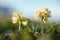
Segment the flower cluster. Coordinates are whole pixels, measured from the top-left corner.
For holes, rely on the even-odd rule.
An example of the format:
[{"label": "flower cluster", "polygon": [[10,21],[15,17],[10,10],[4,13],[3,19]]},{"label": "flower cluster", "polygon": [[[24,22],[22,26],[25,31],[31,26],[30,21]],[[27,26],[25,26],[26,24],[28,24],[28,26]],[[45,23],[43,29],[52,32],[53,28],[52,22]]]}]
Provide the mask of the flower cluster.
[{"label": "flower cluster", "polygon": [[50,12],[51,13],[46,7],[45,9],[44,7],[43,12],[39,11],[35,14],[35,18],[38,19],[40,19],[41,18],[45,24],[47,22],[49,17],[51,17],[51,16]]},{"label": "flower cluster", "polygon": [[12,21],[14,24],[18,22],[19,18],[18,14],[19,16],[19,11],[15,11],[12,16]]},{"label": "flower cluster", "polygon": [[22,17],[23,21],[18,20],[20,19],[19,16],[19,11],[15,11],[12,16],[12,21],[14,24],[18,22],[22,23],[25,27],[26,26],[28,22],[26,19],[26,16],[24,14]]}]

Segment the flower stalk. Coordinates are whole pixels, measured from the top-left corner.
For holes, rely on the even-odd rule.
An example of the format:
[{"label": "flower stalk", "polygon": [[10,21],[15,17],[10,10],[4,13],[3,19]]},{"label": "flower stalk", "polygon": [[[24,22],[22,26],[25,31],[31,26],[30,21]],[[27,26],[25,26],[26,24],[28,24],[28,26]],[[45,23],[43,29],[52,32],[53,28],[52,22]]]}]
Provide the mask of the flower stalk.
[{"label": "flower stalk", "polygon": [[47,23],[49,17],[50,18],[51,17],[50,13],[51,13],[46,7],[45,9],[44,7],[43,12],[39,11],[35,14],[35,18],[37,19],[41,19],[42,21],[41,33],[42,35],[44,32],[44,24]]},{"label": "flower stalk", "polygon": [[22,30],[21,29],[21,25],[19,20],[19,27],[18,31]]},{"label": "flower stalk", "polygon": [[42,22],[41,33],[42,35],[44,32],[44,26],[43,17],[43,15],[41,20]]}]

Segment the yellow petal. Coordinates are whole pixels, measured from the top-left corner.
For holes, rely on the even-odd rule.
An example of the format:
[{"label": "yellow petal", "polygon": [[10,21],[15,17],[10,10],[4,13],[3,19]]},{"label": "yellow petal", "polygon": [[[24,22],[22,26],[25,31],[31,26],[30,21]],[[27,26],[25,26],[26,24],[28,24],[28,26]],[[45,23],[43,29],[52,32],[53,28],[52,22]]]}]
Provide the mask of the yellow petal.
[{"label": "yellow petal", "polygon": [[23,21],[22,23],[25,27],[27,25],[28,21]]},{"label": "yellow petal", "polygon": [[14,24],[18,22],[15,20],[12,21]]},{"label": "yellow petal", "polygon": [[43,9],[44,14],[45,12],[46,14],[48,10],[45,6]]},{"label": "yellow petal", "polygon": [[43,11],[43,16],[46,17],[48,16],[48,13],[44,13]]},{"label": "yellow petal", "polygon": [[14,13],[13,11],[13,16],[18,16],[19,15],[19,11],[15,11]]},{"label": "yellow petal", "polygon": [[12,16],[12,21],[13,23],[17,23],[18,19],[19,18],[13,17]]},{"label": "yellow petal", "polygon": [[35,18],[38,18],[39,19],[42,15],[40,11],[36,12],[38,13],[35,13]]},{"label": "yellow petal", "polygon": [[45,17],[43,19],[44,24],[45,23],[49,20]]}]

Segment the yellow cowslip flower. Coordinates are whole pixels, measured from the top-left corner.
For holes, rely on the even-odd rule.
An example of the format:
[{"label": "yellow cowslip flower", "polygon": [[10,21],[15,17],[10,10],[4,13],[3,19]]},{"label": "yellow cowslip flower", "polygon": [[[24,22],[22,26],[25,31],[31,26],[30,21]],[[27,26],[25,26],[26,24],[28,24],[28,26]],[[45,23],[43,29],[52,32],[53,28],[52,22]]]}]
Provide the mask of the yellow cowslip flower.
[{"label": "yellow cowslip flower", "polygon": [[17,23],[19,19],[19,11],[15,11],[12,16],[12,21],[13,23]]},{"label": "yellow cowslip flower", "polygon": [[14,17],[13,15],[12,20],[12,22],[15,23],[17,23],[19,18],[18,17]]},{"label": "yellow cowslip flower", "polygon": [[50,14],[46,13],[43,12],[42,16],[47,17],[48,17],[48,15]]},{"label": "yellow cowslip flower", "polygon": [[49,12],[48,11],[48,10],[45,6],[43,9],[44,14],[45,13]]},{"label": "yellow cowslip flower", "polygon": [[51,17],[51,14],[49,13],[51,13],[48,9],[44,7],[43,10],[43,16],[46,17]]},{"label": "yellow cowslip flower", "polygon": [[46,17],[51,17],[51,15],[49,11],[46,13],[43,12],[43,16]]},{"label": "yellow cowslip flower", "polygon": [[44,16],[48,14],[43,12],[42,15]]},{"label": "yellow cowslip flower", "polygon": [[44,17],[43,20],[44,24],[45,23],[48,21],[47,17]]},{"label": "yellow cowslip flower", "polygon": [[19,11],[15,11],[14,13],[13,11],[13,16],[19,16]]},{"label": "yellow cowslip flower", "polygon": [[18,22],[15,20],[11,22],[15,23],[14,24]]},{"label": "yellow cowslip flower", "polygon": [[36,14],[35,12],[35,18],[36,18],[38,19],[42,17],[42,14],[39,10]]},{"label": "yellow cowslip flower", "polygon": [[21,23],[25,26],[28,24],[28,21],[26,20]]},{"label": "yellow cowslip flower", "polygon": [[19,19],[18,15],[17,17],[13,16],[12,18],[12,22],[15,23],[17,23]]},{"label": "yellow cowslip flower", "polygon": [[14,17],[13,15],[12,20],[12,21],[14,24],[18,22],[19,18],[20,17]]},{"label": "yellow cowslip flower", "polygon": [[16,17],[12,17],[12,22],[15,24],[17,21]]},{"label": "yellow cowslip flower", "polygon": [[48,15],[48,9],[44,7],[43,10],[43,16],[47,17]]}]

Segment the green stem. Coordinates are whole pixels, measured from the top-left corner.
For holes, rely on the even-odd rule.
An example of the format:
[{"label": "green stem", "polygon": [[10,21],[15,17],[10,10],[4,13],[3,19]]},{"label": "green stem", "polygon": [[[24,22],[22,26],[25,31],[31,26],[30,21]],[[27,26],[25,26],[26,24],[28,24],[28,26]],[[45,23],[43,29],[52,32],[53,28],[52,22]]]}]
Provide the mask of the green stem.
[{"label": "green stem", "polygon": [[19,30],[17,31],[20,31],[21,30],[20,25],[20,20],[19,23]]},{"label": "green stem", "polygon": [[43,16],[42,18],[42,22],[41,33],[42,35],[44,32],[44,27]]}]

